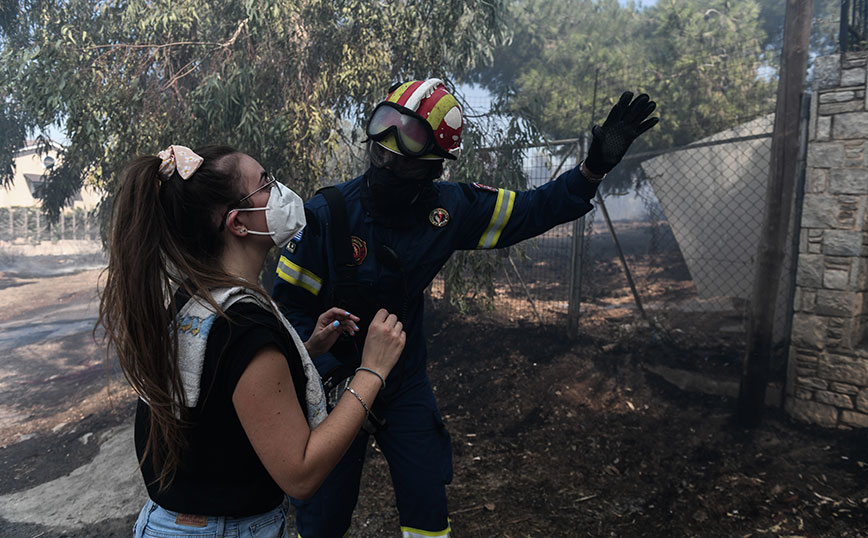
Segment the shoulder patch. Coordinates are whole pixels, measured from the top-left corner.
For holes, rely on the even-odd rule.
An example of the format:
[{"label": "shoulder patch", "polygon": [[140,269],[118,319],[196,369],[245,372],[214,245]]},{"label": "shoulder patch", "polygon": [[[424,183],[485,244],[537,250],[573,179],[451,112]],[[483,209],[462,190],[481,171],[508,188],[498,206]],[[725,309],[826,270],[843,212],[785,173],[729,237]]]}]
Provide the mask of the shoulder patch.
[{"label": "shoulder patch", "polygon": [[470,184],[477,189],[484,190],[486,190],[492,192],[498,192],[498,189],[494,187],[489,186],[479,183],[475,182]]},{"label": "shoulder patch", "polygon": [[289,241],[286,246],[287,251],[291,254],[293,254],[296,252],[298,245],[302,238],[304,230],[304,228],[296,233]]}]

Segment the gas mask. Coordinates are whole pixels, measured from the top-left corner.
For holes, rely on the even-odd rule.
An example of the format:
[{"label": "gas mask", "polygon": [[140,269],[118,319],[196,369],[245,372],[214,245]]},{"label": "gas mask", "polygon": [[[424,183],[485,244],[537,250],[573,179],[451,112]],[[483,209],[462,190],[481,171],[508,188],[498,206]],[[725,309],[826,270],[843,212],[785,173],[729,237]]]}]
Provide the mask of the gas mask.
[{"label": "gas mask", "polygon": [[425,188],[442,175],[443,167],[443,160],[426,160],[406,157],[392,153],[376,143],[372,143],[369,148],[369,152],[371,159],[371,167],[367,176],[367,181],[374,203],[381,209],[399,210],[408,207],[414,203]]}]

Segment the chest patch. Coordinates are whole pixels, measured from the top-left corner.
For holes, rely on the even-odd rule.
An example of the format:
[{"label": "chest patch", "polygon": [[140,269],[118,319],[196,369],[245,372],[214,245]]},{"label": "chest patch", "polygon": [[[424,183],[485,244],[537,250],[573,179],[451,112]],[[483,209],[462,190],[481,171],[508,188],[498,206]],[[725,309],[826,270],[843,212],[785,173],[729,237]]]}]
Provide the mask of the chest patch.
[{"label": "chest patch", "polygon": [[486,185],[479,183],[474,182],[472,185],[474,187],[481,190],[486,190],[492,192],[498,192],[497,188]]},{"label": "chest patch", "polygon": [[434,226],[438,228],[442,228],[448,224],[451,218],[447,210],[443,208],[434,208],[429,214],[429,222]]},{"label": "chest patch", "polygon": [[367,246],[365,241],[360,238],[356,236],[351,236],[352,247],[353,251],[353,257],[355,265],[361,265],[367,256]]}]

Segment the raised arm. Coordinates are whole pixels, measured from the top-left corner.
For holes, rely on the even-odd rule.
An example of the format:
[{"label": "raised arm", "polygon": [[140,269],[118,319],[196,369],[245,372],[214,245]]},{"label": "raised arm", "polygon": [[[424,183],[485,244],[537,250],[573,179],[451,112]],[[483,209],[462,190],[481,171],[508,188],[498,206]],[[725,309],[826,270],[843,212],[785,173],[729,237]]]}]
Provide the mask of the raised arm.
[{"label": "raised arm", "polygon": [[[313,495],[356,437],[365,419],[367,410],[382,387],[381,378],[363,369],[356,375],[332,412],[315,430],[310,430],[299,403],[285,356],[275,346],[267,346],[258,352],[239,379],[232,397],[237,414],[250,442],[267,471],[286,494],[298,499],[307,499]],[[376,315],[370,326],[362,355],[362,366],[375,371],[385,378],[398,359],[406,341],[402,325],[395,316],[381,309]]]},{"label": "raised arm", "polygon": [[464,223],[466,232],[461,249],[484,249],[504,247],[540,234],[559,224],[579,218],[592,209],[591,203],[601,180],[620,162],[635,139],[658,123],[658,118],[648,116],[656,109],[656,103],[643,93],[634,99],[632,92],[624,92],[602,125],[597,125],[592,129],[593,139],[585,160],[574,168],[562,174],[555,180],[533,190],[517,191],[487,187],[476,183],[464,186],[467,200],[472,209],[465,212],[473,217]]}]

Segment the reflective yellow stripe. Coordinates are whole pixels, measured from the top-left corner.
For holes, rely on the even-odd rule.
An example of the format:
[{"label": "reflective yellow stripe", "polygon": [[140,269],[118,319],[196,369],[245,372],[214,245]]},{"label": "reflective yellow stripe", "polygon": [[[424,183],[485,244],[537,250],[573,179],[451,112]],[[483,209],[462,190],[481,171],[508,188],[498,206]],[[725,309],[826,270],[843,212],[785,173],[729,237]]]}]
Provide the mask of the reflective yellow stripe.
[{"label": "reflective yellow stripe", "polygon": [[503,189],[498,189],[498,195],[495,207],[489,224],[485,232],[480,239],[476,249],[488,249],[496,247],[497,243],[502,232],[506,226],[511,215],[516,197],[516,192]]},{"label": "reflective yellow stripe", "polygon": [[301,287],[314,295],[318,295],[322,287],[322,279],[317,276],[313,273],[288,260],[285,256],[281,256],[279,262],[277,269],[277,275],[282,279],[291,284]]},{"label": "reflective yellow stripe", "polygon": [[432,537],[441,538],[449,538],[451,535],[451,526],[447,526],[447,528],[441,531],[428,531],[402,526],[401,528],[402,534],[402,538],[428,538]]}]

